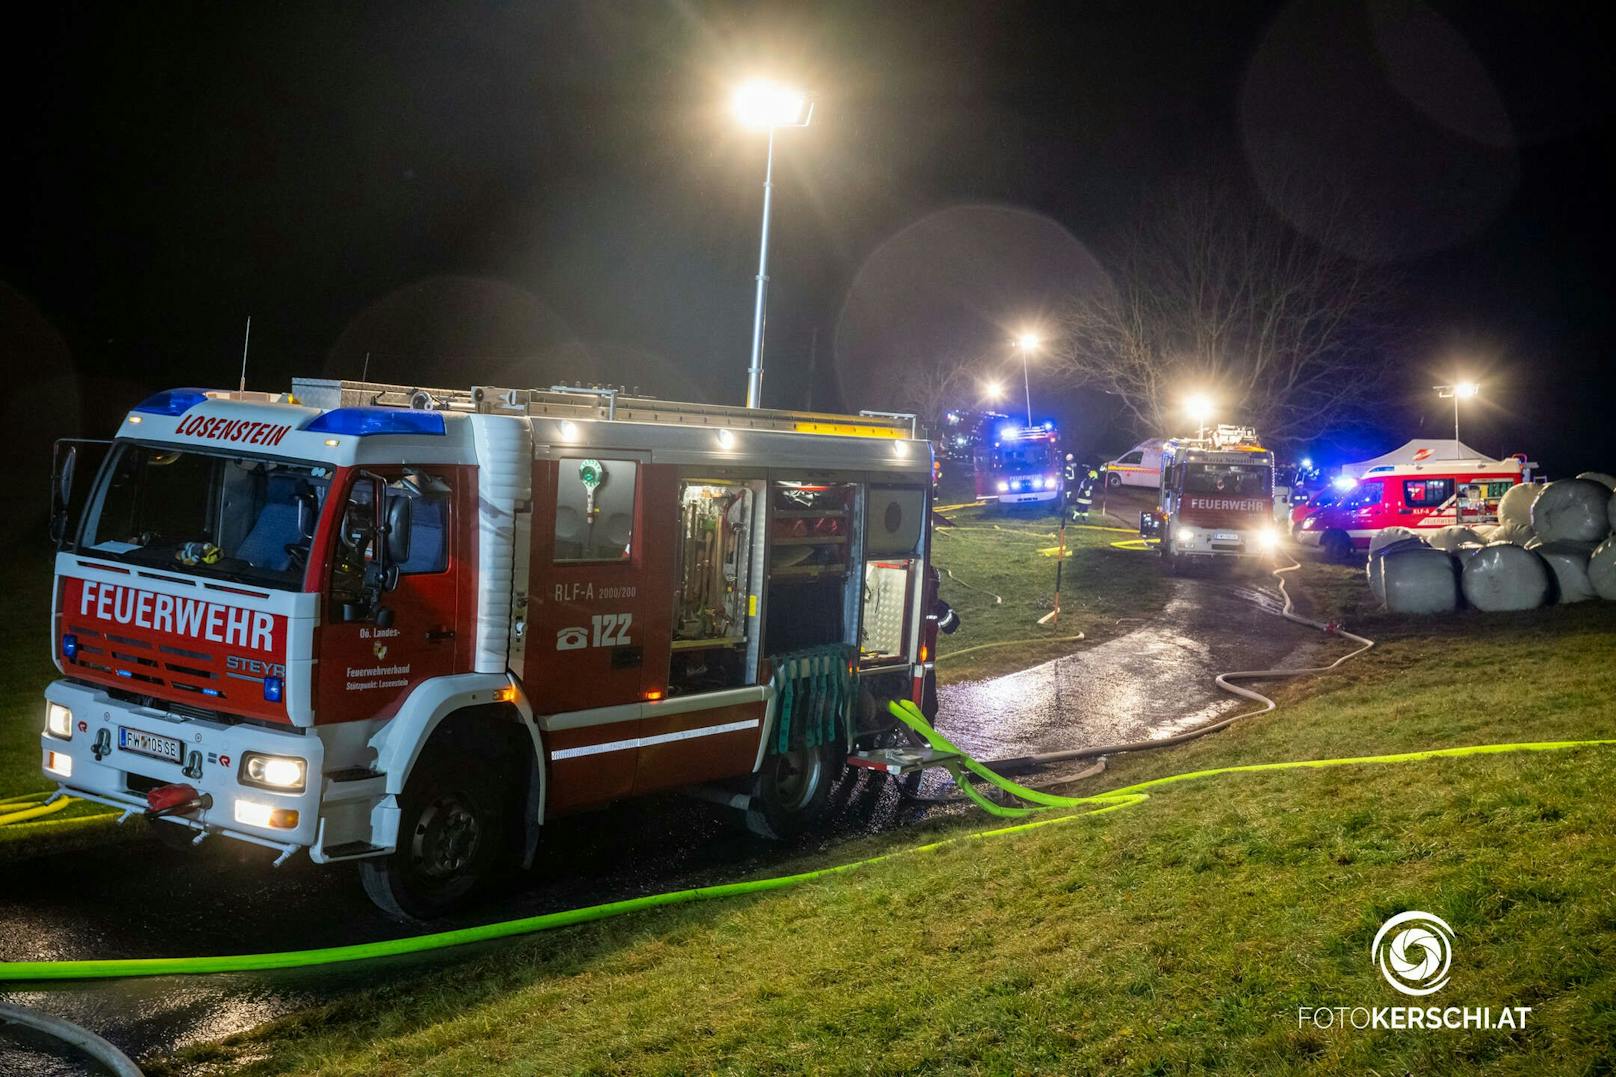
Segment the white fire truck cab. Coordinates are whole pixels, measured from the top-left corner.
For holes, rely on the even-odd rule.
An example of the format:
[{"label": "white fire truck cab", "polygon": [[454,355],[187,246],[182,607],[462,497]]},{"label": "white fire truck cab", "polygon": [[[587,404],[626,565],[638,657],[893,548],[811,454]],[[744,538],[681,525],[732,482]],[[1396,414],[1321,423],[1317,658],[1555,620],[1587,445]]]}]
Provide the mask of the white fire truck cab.
[{"label": "white fire truck cab", "polygon": [[[299,378],[288,395],[182,389],[158,393],[129,412],[71,522],[59,515],[52,641],[61,678],[48,686],[42,767],[63,793],[141,813],[176,835],[221,835],[326,862],[357,860],[370,897],[397,917],[431,917],[462,901],[505,862],[532,862],[540,826],[558,815],[679,786],[718,789],[758,833],[784,837],[817,822],[851,752],[897,742],[884,702],[905,697],[934,709],[935,579],[929,569],[931,449],[906,415],[841,416],[671,403],[593,390],[431,389]],[[60,450],[54,493],[67,504],[79,445]]]},{"label": "white fire truck cab", "polygon": [[1160,491],[1157,509],[1141,513],[1141,536],[1159,539],[1161,555],[1169,570],[1177,574],[1190,560],[1247,559],[1269,557],[1278,547],[1280,533],[1274,520],[1273,453],[1261,446],[1253,428],[1220,424],[1204,439],[1172,439],[1163,444]]}]

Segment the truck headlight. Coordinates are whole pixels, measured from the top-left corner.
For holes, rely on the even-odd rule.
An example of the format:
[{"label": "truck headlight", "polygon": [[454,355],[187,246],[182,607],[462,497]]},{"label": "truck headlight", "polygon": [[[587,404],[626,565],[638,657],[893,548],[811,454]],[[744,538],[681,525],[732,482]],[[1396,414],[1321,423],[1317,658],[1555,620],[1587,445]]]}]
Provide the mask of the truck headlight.
[{"label": "truck headlight", "polygon": [[1257,543],[1262,550],[1272,551],[1278,549],[1280,537],[1277,531],[1271,528],[1266,528],[1259,531],[1256,536]]},{"label": "truck headlight", "polygon": [[997,484],[997,492],[1004,493],[1009,491],[1009,484],[1005,481],[999,481]]},{"label": "truck headlight", "polygon": [[248,751],[243,756],[237,779],[243,784],[287,792],[301,792],[305,789],[307,764],[304,759],[278,756]]},{"label": "truck headlight", "polygon": [[1183,543],[1188,543],[1193,541],[1194,537],[1194,533],[1193,529],[1186,527],[1180,527],[1175,531],[1174,536],[1176,542]]},{"label": "truck headlight", "polygon": [[47,715],[46,730],[49,735],[65,740],[71,739],[73,727],[73,716],[70,709],[58,703],[51,702],[47,703]]}]

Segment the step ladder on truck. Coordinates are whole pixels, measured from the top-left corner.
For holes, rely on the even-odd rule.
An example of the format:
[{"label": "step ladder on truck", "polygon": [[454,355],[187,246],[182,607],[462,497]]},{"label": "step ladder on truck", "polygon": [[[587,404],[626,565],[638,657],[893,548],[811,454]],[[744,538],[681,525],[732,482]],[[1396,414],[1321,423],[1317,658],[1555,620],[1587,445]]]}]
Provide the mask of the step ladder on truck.
[{"label": "step ladder on truck", "polygon": [[532,863],[546,822],[617,800],[673,789],[725,789],[755,832],[781,838],[816,825],[848,764],[912,746],[916,738],[887,713],[893,699],[935,710],[936,576],[929,568],[932,451],[911,416],[777,411],[662,401],[604,389],[429,388],[298,378],[286,394],[175,388],[137,404],[110,441],[58,445],[53,653],[62,677],[48,687],[41,765],[60,793],[113,805],[195,843],[219,835],[326,863],[357,861],[367,894],[396,917],[430,918],[463,903],[507,863]]}]

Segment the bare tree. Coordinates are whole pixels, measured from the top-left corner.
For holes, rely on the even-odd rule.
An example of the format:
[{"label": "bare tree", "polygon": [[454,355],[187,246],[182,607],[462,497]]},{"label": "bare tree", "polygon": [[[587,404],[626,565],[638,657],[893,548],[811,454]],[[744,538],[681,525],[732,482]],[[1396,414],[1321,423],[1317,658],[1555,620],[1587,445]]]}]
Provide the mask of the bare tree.
[{"label": "bare tree", "polygon": [[937,431],[946,410],[977,397],[976,381],[985,369],[983,358],[962,350],[923,355],[914,354],[895,357],[869,372],[868,396],[876,407],[914,413],[928,430]]},{"label": "bare tree", "polygon": [[1219,420],[1254,424],[1264,437],[1277,441],[1308,439],[1357,417],[1379,394],[1386,361],[1378,338],[1391,285],[1387,270],[1340,254],[1355,220],[1339,199],[1310,216],[1304,235],[1264,207],[1233,194],[1230,184],[1211,182],[1181,187],[1149,208],[1120,244],[1110,287],[1075,296],[1064,311],[1059,367],[1072,381],[1114,394],[1146,428],[1165,434],[1183,428],[1182,401],[1189,392],[1205,392],[1219,403]]}]

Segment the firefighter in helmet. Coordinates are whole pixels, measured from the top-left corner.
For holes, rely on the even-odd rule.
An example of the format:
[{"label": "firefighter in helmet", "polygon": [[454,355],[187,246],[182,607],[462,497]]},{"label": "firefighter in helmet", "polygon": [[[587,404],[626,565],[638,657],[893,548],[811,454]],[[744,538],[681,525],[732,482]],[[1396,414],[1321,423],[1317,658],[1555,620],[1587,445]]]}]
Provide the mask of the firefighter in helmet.
[{"label": "firefighter in helmet", "polygon": [[1072,522],[1087,523],[1092,504],[1094,488],[1099,478],[1099,471],[1091,465],[1078,465],[1073,454],[1068,452],[1065,457],[1065,491]]}]

